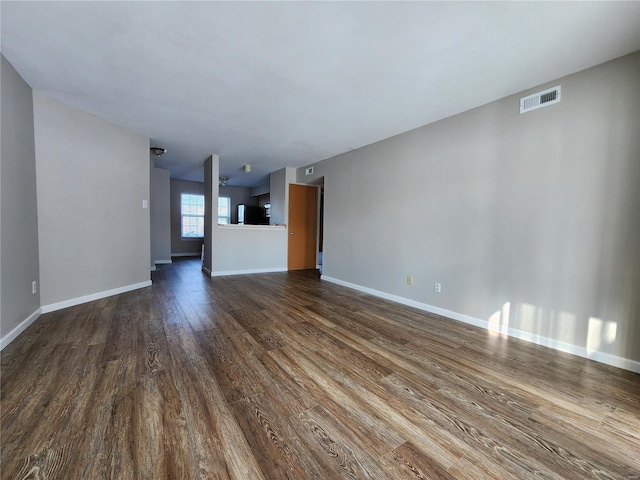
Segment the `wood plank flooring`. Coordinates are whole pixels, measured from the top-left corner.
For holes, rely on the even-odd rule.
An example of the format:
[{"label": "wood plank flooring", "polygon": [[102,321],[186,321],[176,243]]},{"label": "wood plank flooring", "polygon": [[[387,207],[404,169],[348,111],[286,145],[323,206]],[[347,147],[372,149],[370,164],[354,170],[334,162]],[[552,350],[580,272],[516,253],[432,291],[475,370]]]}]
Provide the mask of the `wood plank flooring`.
[{"label": "wood plank flooring", "polygon": [[188,259],[161,266],[153,275],[152,287],[43,315],[1,353],[1,478],[6,479],[395,479],[640,479],[640,375],[494,334],[463,324],[372,297],[319,280],[316,271],[210,278],[200,272],[198,260]]}]

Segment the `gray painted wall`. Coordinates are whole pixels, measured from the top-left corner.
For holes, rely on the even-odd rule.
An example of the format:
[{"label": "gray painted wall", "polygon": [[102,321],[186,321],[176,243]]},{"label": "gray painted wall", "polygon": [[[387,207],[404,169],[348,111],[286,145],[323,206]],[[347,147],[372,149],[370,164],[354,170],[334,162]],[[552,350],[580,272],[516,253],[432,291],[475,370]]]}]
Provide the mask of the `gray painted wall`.
[{"label": "gray painted wall", "polygon": [[0,249],[1,253],[0,278],[1,291],[0,322],[0,336],[4,336],[39,309],[40,305],[40,293],[32,294],[31,282],[36,280],[39,288],[38,218],[36,194],[36,171],[34,137],[32,91],[3,55],[1,61],[1,142],[0,190],[1,202]]},{"label": "gray painted wall", "polygon": [[270,193],[271,209],[270,224],[287,224],[284,214],[285,204],[285,175],[286,169],[284,168],[270,174]]},{"label": "gray painted wall", "polygon": [[157,168],[152,168],[151,175],[150,193],[151,239],[151,257],[155,263],[165,263],[171,261],[171,243],[170,198],[170,174],[168,170]]},{"label": "gray painted wall", "polygon": [[271,211],[270,224],[288,224],[288,213],[289,183],[295,183],[297,172],[295,168],[287,167],[270,174],[270,193]]},{"label": "gray painted wall", "polygon": [[[324,274],[337,279],[491,322],[503,330],[507,327],[604,354],[640,361],[640,112],[640,53],[636,53],[337,157],[315,164],[315,175],[306,178],[301,167],[296,175],[301,183],[325,178]],[[519,115],[519,97],[559,84],[563,87],[561,103]],[[434,282],[442,283],[442,294],[434,293]],[[414,276],[414,286],[407,286],[406,275]]]},{"label": "gray painted wall", "polygon": [[253,196],[257,197],[257,196],[265,194],[270,193],[270,182],[254,187],[253,186],[250,190],[250,195]]},{"label": "gray painted wall", "polygon": [[[154,246],[153,229],[150,224],[150,236],[149,240],[150,246],[150,260],[149,258],[150,266],[150,271],[156,271],[155,258]],[[153,178],[153,173],[155,166],[155,161],[152,159],[150,159],[149,166],[150,190],[150,197],[152,196],[151,189],[152,189],[151,185]],[[153,207],[153,205],[150,205],[150,220],[152,215],[151,210]]]},{"label": "gray painted wall", "polygon": [[39,240],[41,291],[41,304],[45,306],[136,284],[149,281],[150,237],[150,209],[141,207],[143,200],[149,200],[149,139],[38,93],[34,92],[34,116],[39,225]]},{"label": "gray painted wall", "polygon": [[214,240],[213,231],[214,225],[217,225],[217,210],[215,213],[212,206],[217,205],[218,199],[219,157],[216,155],[212,155],[204,161],[204,184],[205,206],[205,228],[204,249],[203,268],[209,275],[213,271],[212,254],[212,244]]},{"label": "gray painted wall", "polygon": [[204,195],[204,183],[174,179],[170,180],[171,197],[170,201],[171,217],[171,250],[172,254],[179,255],[193,254],[199,257],[204,239],[182,239],[181,234],[181,193],[199,194]]}]

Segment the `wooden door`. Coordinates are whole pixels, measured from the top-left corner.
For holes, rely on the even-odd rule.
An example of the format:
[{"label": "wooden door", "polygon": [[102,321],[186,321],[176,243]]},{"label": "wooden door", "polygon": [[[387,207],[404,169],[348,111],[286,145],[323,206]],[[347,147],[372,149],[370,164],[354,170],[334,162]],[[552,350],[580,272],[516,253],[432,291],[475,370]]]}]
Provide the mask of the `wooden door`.
[{"label": "wooden door", "polygon": [[288,246],[288,270],[316,269],[317,210],[318,188],[311,186],[290,184],[289,189],[289,220],[288,229],[289,233]]}]

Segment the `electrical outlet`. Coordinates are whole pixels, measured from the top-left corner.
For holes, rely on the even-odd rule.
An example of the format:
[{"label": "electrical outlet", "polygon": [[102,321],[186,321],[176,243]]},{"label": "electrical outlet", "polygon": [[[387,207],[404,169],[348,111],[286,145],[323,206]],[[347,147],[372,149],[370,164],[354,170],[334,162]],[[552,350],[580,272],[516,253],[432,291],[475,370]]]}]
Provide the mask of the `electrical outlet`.
[{"label": "electrical outlet", "polygon": [[434,289],[435,293],[441,293],[441,283],[437,283],[437,281],[434,285]]},{"label": "electrical outlet", "polygon": [[37,291],[37,283],[38,282],[34,281],[32,283],[32,294],[35,294]]},{"label": "electrical outlet", "polygon": [[406,283],[407,281],[407,285],[413,285],[413,276],[407,276]]}]

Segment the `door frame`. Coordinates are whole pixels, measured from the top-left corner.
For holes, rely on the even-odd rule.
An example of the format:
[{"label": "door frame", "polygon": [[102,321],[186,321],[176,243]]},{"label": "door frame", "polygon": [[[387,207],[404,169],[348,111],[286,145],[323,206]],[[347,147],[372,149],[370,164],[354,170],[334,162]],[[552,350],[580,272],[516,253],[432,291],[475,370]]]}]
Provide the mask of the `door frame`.
[{"label": "door frame", "polygon": [[[318,226],[319,218],[320,186],[318,185],[295,183],[290,183],[288,186],[288,214],[287,229],[288,233],[287,237],[287,270],[314,269],[318,269],[318,257],[319,225]],[[315,191],[315,210],[313,214],[313,231],[314,241],[313,264],[306,265],[302,268],[291,268],[291,254],[290,250],[291,244],[291,236],[295,235],[296,232],[291,231],[292,224],[291,223],[292,212],[291,195],[291,189],[300,187],[312,189]],[[308,255],[310,252],[306,251]]]}]

